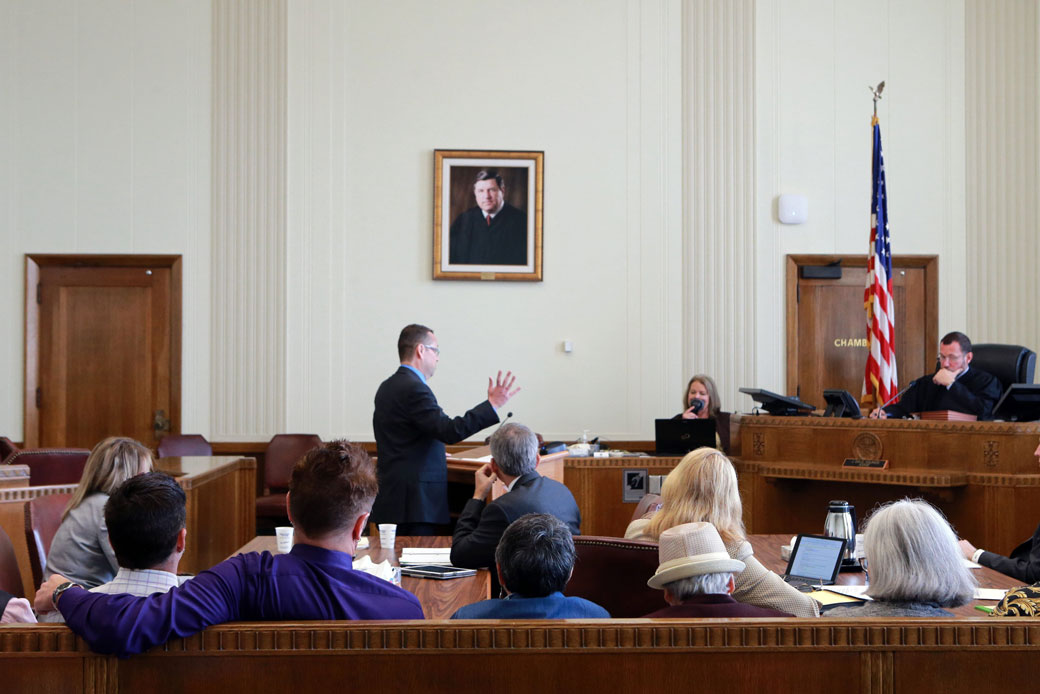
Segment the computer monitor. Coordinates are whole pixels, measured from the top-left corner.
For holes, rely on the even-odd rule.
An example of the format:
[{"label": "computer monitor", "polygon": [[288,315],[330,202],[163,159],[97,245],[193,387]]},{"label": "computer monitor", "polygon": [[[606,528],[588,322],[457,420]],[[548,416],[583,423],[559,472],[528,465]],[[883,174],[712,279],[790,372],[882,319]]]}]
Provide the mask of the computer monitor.
[{"label": "computer monitor", "polygon": [[777,416],[800,416],[807,415],[816,409],[813,405],[806,403],[795,397],[781,395],[762,389],[740,388],[739,391],[752,397],[769,414]]},{"label": "computer monitor", "polygon": [[823,417],[844,417],[858,419],[862,417],[860,406],[853,396],[847,390],[839,389],[825,389],[823,393],[827,406]]},{"label": "computer monitor", "polygon": [[692,419],[670,418],[670,419],[655,419],[655,446],[657,455],[684,455],[690,451],[703,447],[716,448],[716,422],[712,419]]},{"label": "computer monitor", "polygon": [[1033,421],[1040,420],[1040,384],[1013,384],[1007,390],[993,411],[993,419],[1008,421]]}]

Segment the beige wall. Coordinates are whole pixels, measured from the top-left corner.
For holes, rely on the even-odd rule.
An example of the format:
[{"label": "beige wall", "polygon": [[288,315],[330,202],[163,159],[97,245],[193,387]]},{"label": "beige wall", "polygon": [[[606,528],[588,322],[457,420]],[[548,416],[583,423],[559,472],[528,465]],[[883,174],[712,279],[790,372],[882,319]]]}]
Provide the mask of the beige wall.
[{"label": "beige wall", "polygon": [[0,433],[22,440],[24,253],[140,253],[183,254],[184,317],[183,382],[183,421],[187,430],[205,428],[209,424],[210,362],[210,3],[205,0],[80,3],[67,0],[0,0],[0,249],[0,325],[4,325],[0,348]]},{"label": "beige wall", "polygon": [[[402,324],[419,320],[436,328],[444,354],[433,388],[450,413],[458,414],[483,396],[487,376],[502,367],[518,372],[524,391],[506,408],[550,437],[572,437],[585,428],[609,438],[651,438],[653,418],[675,413],[680,385],[694,370],[718,374],[726,408],[748,409],[740,385],[783,389],[783,256],[788,253],[864,253],[867,245],[871,104],[867,84],[888,81],[879,112],[884,134],[894,252],[940,255],[940,330],[966,326],[976,339],[1040,344],[1035,319],[984,320],[974,295],[996,302],[1020,289],[1035,290],[1032,209],[1018,215],[1001,252],[1027,251],[997,282],[972,259],[989,228],[965,223],[966,155],[1000,107],[980,112],[965,136],[965,56],[991,55],[1001,43],[966,36],[964,16],[983,0],[848,2],[841,0],[621,0],[515,3],[453,2],[352,3],[272,0],[264,29],[287,41],[287,65],[264,68],[263,78],[285,81],[286,118],[268,137],[285,136],[287,163],[261,172],[270,192],[284,188],[284,208],[265,207],[262,232],[209,214],[243,198],[223,185],[246,160],[211,174],[211,147],[218,154],[231,136],[209,120],[224,107],[224,89],[212,100],[211,30],[219,52],[264,39],[241,5],[222,3],[216,26],[210,2],[93,4],[0,2],[0,182],[0,241],[4,246],[0,319],[17,328],[0,346],[0,431],[21,438],[23,252],[168,252],[185,254],[184,427],[220,439],[264,439],[279,429],[371,439],[371,400],[378,382],[395,368],[394,342]],[[432,151],[435,147],[545,150],[545,282],[529,284],[432,282]],[[809,224],[786,227],[775,222],[775,197],[788,191],[809,196]],[[1003,27],[1036,16],[1035,3],[1018,2]],[[1007,198],[979,191],[976,209],[1007,209]],[[1030,130],[1029,114],[1000,122],[1004,129]],[[1037,167],[1034,132],[1022,160]],[[1035,64],[1011,83],[1035,84]],[[221,258],[219,279],[210,280],[211,258]],[[250,293],[262,281],[281,291]],[[227,265],[226,257],[262,259]],[[1021,38],[1035,54],[1035,34]]]}]

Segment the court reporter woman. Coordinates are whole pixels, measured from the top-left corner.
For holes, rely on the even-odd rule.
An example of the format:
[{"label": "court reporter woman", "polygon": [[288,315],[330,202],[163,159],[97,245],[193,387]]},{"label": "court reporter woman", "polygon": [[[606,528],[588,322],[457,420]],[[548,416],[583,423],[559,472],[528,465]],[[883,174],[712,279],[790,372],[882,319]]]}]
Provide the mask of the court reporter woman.
[{"label": "court reporter woman", "polygon": [[684,410],[674,419],[711,419],[716,421],[716,448],[723,450],[729,450],[729,412],[721,412],[721,405],[717,388],[712,378],[705,374],[696,374],[689,381],[684,392],[683,403]]},{"label": "court reporter woman", "polygon": [[873,600],[860,606],[839,606],[827,611],[825,616],[844,617],[949,617],[954,615],[944,608],[964,605],[973,599],[977,582],[965,565],[954,532],[940,512],[923,500],[904,499],[886,505],[874,512],[868,521],[864,539],[864,553],[869,574],[869,587],[865,593]]},{"label": "court reporter woman", "polygon": [[81,479],[63,515],[62,521],[52,541],[46,564],[46,577],[58,573],[87,588],[92,588],[111,581],[119,569],[118,562],[109,540],[104,517],[104,506],[110,494],[127,479],[151,470],[153,462],[151,451],[136,440],[120,437],[109,437],[97,444],[86,461]]},{"label": "court reporter woman", "polygon": [[701,448],[687,454],[667,477],[662,487],[662,506],[660,510],[630,524],[625,534],[626,539],[657,541],[664,530],[687,523],[708,522],[716,527],[730,557],[744,563],[746,568],[734,576],[736,586],[731,596],[739,602],[789,613],[799,617],[819,617],[819,603],[784,582],[781,577],[765,568],[756,558],[746,537],[742,519],[742,504],[739,494],[735,470],[727,457],[715,449]]}]

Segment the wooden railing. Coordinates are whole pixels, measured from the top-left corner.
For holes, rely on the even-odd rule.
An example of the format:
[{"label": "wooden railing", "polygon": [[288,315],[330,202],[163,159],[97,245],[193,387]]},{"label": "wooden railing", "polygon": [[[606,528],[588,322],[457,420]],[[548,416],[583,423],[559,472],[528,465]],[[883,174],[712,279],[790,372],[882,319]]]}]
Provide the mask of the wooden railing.
[{"label": "wooden railing", "polygon": [[979,619],[653,620],[244,623],[223,625],[127,659],[94,654],[64,626],[17,626],[0,628],[0,663],[6,691],[63,691],[68,692],[306,690],[318,687],[364,687],[387,691],[454,691],[475,686],[498,693],[541,691],[596,692],[636,692],[653,690],[743,692],[782,691],[879,694],[887,692],[990,692],[998,683],[1003,691],[1032,691],[1035,687],[1035,664],[1040,656],[1040,620]]}]

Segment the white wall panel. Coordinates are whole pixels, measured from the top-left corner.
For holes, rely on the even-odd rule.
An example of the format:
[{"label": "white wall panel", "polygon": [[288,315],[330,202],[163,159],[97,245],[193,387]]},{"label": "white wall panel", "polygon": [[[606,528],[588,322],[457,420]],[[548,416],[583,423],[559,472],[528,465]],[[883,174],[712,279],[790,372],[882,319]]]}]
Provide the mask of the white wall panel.
[{"label": "white wall panel", "polygon": [[[404,324],[420,321],[436,329],[444,353],[432,386],[446,410],[459,414],[485,397],[488,376],[503,368],[517,372],[523,391],[506,409],[549,436],[571,437],[585,428],[617,439],[652,436],[652,419],[675,411],[680,315],[680,31],[678,2],[613,1],[596,4],[546,2],[496,5],[493,42],[477,38],[490,26],[480,2],[343,5],[332,1],[290,4],[290,138],[288,311],[289,428],[311,427],[322,434],[371,439],[372,398],[379,383],[396,368],[396,338]],[[436,282],[432,281],[432,161],[434,148],[545,150],[544,283]],[[574,340],[575,353],[564,355],[560,342]]]},{"label": "white wall panel", "polygon": [[[684,31],[684,164],[685,168],[684,331],[683,365],[687,378],[696,373],[707,373],[717,381],[722,407],[731,411],[743,405],[736,389],[755,384],[754,346],[758,329],[755,307],[758,273],[756,268],[755,169],[755,1],[691,0],[685,4]],[[674,406],[680,404],[682,381],[672,388]]]},{"label": "white wall panel", "polygon": [[977,341],[1021,344],[1040,351],[1040,329],[1036,306],[1040,291],[1040,236],[1037,231],[1040,200],[1038,129],[1040,122],[1040,67],[1037,44],[1040,22],[1037,2],[1020,0],[966,0],[967,52],[965,83],[967,106],[967,246],[970,259],[965,276],[967,293],[974,299],[969,305],[968,322],[971,337]]},{"label": "white wall panel", "polygon": [[[755,384],[783,392],[785,379],[784,336],[784,256],[794,253],[866,254],[869,239],[872,99],[867,87],[885,79],[886,87],[878,109],[885,152],[893,253],[940,255],[940,330],[964,328],[967,296],[962,279],[965,265],[963,94],[964,37],[963,2],[938,0],[851,2],[831,0],[757,0],[755,7],[756,64],[755,107],[756,135],[756,287]],[[809,200],[809,222],[803,225],[781,225],[776,218],[775,199],[781,193],[803,193]],[[752,403],[741,395],[742,410]]]},{"label": "white wall panel", "polygon": [[213,273],[212,354],[212,434],[215,440],[264,440],[285,429],[286,215],[286,2],[282,0],[243,3],[230,0],[213,1],[213,207],[212,240]]},{"label": "white wall panel", "polygon": [[184,255],[184,294],[182,420],[186,430],[209,433],[209,220],[210,4],[207,0],[173,3],[151,0],[72,3],[62,0],[27,2],[0,0],[0,243],[6,252],[0,258],[3,291],[0,295],[0,320],[11,328],[0,349],[0,433],[22,439],[24,253],[164,253]]}]

